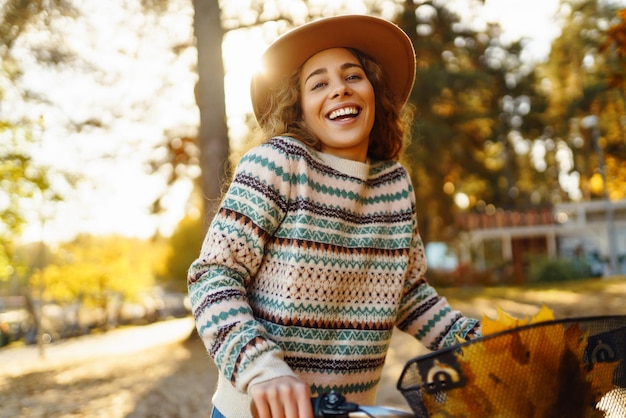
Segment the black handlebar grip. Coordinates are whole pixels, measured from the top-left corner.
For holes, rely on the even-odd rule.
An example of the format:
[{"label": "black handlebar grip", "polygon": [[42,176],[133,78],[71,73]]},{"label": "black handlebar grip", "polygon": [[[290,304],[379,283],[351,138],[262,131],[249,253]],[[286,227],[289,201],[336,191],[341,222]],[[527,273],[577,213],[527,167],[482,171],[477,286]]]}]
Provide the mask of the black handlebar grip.
[{"label": "black handlebar grip", "polygon": [[355,412],[359,410],[359,406],[355,403],[347,402],[344,396],[332,390],[331,392],[323,394],[318,397],[312,398],[312,405],[315,418],[327,418],[331,417],[336,418],[348,418],[350,412]]}]

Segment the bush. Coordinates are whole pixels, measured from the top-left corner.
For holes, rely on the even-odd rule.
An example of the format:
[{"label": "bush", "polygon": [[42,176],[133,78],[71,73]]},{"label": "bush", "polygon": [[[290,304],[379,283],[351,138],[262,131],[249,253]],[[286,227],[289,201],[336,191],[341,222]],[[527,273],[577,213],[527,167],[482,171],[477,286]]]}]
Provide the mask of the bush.
[{"label": "bush", "polygon": [[528,280],[531,282],[557,282],[581,279],[589,277],[588,268],[585,264],[575,260],[559,258],[560,259],[542,259],[531,262]]}]

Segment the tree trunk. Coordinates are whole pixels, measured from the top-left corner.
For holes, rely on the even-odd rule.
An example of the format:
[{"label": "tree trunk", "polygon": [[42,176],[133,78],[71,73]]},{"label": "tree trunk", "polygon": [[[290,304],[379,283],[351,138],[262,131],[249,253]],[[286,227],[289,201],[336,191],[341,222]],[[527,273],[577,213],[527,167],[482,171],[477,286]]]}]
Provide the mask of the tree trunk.
[{"label": "tree trunk", "polygon": [[217,0],[194,0],[194,32],[196,40],[198,73],[198,82],[196,86],[196,101],[198,105],[200,116],[200,123],[198,137],[200,153],[201,183],[201,189],[204,199],[204,215],[207,225],[214,215],[221,196],[222,186],[227,179],[228,165],[229,145],[225,106],[224,87],[224,72],[222,56],[222,41],[224,32],[221,24],[219,4]]}]

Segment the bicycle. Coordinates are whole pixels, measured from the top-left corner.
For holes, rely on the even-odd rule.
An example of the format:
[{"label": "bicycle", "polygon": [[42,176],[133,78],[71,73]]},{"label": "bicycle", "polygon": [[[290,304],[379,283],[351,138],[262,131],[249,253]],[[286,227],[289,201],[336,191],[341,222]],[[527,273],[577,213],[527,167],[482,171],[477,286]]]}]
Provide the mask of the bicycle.
[{"label": "bicycle", "polygon": [[553,320],[516,327],[411,359],[405,365],[396,385],[413,413],[380,406],[361,406],[346,401],[341,394],[330,392],[312,400],[316,418],[392,417],[442,418],[446,417],[481,418],[487,417],[510,418],[526,418],[531,417],[560,418],[589,417],[626,418],[626,316],[601,316]]}]

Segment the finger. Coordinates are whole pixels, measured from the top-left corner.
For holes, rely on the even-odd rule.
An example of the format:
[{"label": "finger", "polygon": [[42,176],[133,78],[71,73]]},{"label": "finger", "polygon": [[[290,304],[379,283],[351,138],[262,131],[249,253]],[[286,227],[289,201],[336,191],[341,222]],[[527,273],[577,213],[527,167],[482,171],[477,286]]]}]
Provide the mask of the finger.
[{"label": "finger", "polygon": [[314,418],[313,414],[313,410],[311,400],[311,395],[309,387],[307,385],[303,385],[297,388],[296,397],[298,409],[297,411],[298,413],[297,417],[302,418]]},{"label": "finger", "polygon": [[284,386],[280,388],[280,398],[284,412],[284,416],[287,418],[301,418],[299,411],[298,399],[296,395],[296,388],[290,386]]},{"label": "finger", "polygon": [[280,393],[279,389],[273,387],[266,390],[266,398],[269,405],[270,415],[269,417],[274,418],[285,418],[283,401]]},{"label": "finger", "polygon": [[251,405],[251,414],[253,418],[272,418],[270,407],[263,393],[253,393],[253,399]]}]

